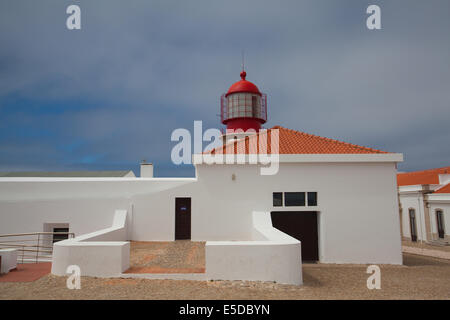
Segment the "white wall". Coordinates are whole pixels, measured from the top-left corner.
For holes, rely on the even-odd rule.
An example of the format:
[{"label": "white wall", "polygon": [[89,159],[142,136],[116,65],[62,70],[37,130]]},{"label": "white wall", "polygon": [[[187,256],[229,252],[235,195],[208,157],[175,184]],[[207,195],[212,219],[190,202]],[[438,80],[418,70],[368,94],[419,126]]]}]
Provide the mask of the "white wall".
[{"label": "white wall", "polygon": [[[130,235],[130,239],[134,234],[137,240],[174,240],[169,231],[174,229],[174,209],[169,211],[171,204],[171,199],[165,198],[159,198],[158,194],[174,187],[195,182],[195,179],[187,179],[155,178],[151,179],[129,178],[13,178],[0,178],[0,234],[48,231],[44,229],[44,223],[68,223],[70,232],[74,232],[76,236],[92,232],[111,226],[115,209],[128,210],[130,217],[130,224],[134,228]],[[137,216],[136,221],[131,220],[133,216]],[[136,207],[138,214],[133,214]],[[142,221],[145,225],[139,225]]]},{"label": "white wall", "polygon": [[0,230],[0,234],[34,232],[41,232],[46,231],[43,224],[50,223],[69,223],[69,231],[79,235],[92,232],[107,227],[111,225],[115,209],[129,209],[130,203],[129,199],[119,198],[102,198],[84,199],[75,197],[71,199],[38,200],[22,201],[0,201],[0,211],[1,217]]},{"label": "white wall", "polygon": [[[179,184],[172,183],[172,188],[156,192],[140,194],[132,197],[133,209],[132,233],[131,238],[138,241],[148,241],[152,240],[163,241],[171,241],[175,239],[175,197],[192,197],[192,204],[200,200],[201,195],[196,195],[196,191],[198,183],[192,180],[189,183]],[[194,215],[192,215],[192,220],[194,219]]]},{"label": "white wall", "polygon": [[252,216],[253,218],[253,229],[257,235],[258,240],[250,241],[208,241],[206,244],[206,270],[208,279],[217,280],[243,280],[266,281],[274,281],[279,283],[297,285],[302,284],[301,245],[299,241],[280,231],[272,227],[270,212],[254,212]]},{"label": "white wall", "polygon": [[439,194],[429,193],[424,196],[419,190],[422,190],[422,186],[408,186],[404,187],[400,187],[400,202],[402,206],[402,218],[403,222],[402,233],[404,237],[411,238],[409,212],[410,208],[414,209],[416,213],[417,241],[427,241],[427,234],[425,222],[425,204],[427,201],[429,208],[431,234],[428,234],[428,238],[435,240],[437,239],[437,233],[436,210],[441,209],[444,215],[444,227],[445,233],[449,238],[450,230],[450,194]]},{"label": "white wall", "polygon": [[130,260],[130,243],[125,241],[128,237],[127,232],[127,210],[115,210],[114,217],[111,227],[96,231],[92,233],[79,236],[75,238],[62,241],[55,243],[52,259],[52,268],[51,272],[56,275],[66,275],[67,268],[71,265],[79,266],[82,276],[89,276],[110,277],[119,276],[129,268]]},{"label": "white wall", "polygon": [[432,238],[438,239],[437,233],[438,233],[437,227],[436,214],[436,210],[440,210],[443,212],[444,220],[444,228],[446,239],[450,238],[450,194],[437,194],[429,196],[430,213],[431,223],[431,229],[433,234],[437,234]]},{"label": "white wall", "polygon": [[418,192],[414,192],[416,193],[400,194],[400,199],[402,210],[402,235],[407,238],[411,238],[409,211],[409,209],[415,209],[416,220],[417,240],[419,241],[423,240],[424,242],[427,239],[424,212],[424,201],[422,193]]},{"label": "white wall", "polygon": [[2,274],[7,273],[11,270],[15,269],[17,266],[17,250],[15,249],[0,249],[0,255],[1,259],[0,268],[0,273]]},{"label": "white wall", "polygon": [[[0,234],[41,231],[44,223],[69,223],[71,231],[78,235],[111,226],[114,209],[128,210],[131,217],[129,239],[134,240],[174,240],[175,218],[175,197],[192,197],[192,239],[212,241],[253,240],[252,211],[267,211],[296,210],[319,211],[319,249],[320,261],[328,263],[401,263],[401,255],[395,162],[365,163],[281,163],[278,174],[271,176],[261,176],[258,165],[197,165],[197,179],[87,178],[0,178]],[[318,191],[318,207],[294,207],[286,208],[272,207],[272,192]],[[232,180],[233,173],[237,179]]]},{"label": "white wall", "polygon": [[441,185],[445,185],[449,183],[450,183],[450,174],[440,174],[438,175],[439,179],[439,184]]},{"label": "white wall", "polygon": [[[258,166],[230,165],[198,165],[198,178],[201,182],[197,190],[202,200],[193,199],[193,216],[192,235],[194,240],[225,240],[230,237],[235,240],[251,240],[251,211],[319,211],[319,253],[321,262],[330,263],[387,263],[402,264],[396,180],[396,171],[394,163],[281,163],[278,174],[271,176],[260,176]],[[297,207],[281,208],[272,206],[272,192],[279,191],[318,191],[318,207]],[[236,180],[231,180],[234,173]]]}]

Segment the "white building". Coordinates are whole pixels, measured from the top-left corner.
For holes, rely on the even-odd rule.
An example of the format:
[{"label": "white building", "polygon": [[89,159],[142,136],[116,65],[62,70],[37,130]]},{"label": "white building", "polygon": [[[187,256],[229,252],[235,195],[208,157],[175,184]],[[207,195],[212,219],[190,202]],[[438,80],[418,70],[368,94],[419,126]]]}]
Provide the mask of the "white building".
[{"label": "white building", "polygon": [[450,167],[441,168],[398,174],[398,179],[400,206],[400,210],[402,225],[402,234],[405,239],[415,241],[435,242],[448,243],[450,239]]},{"label": "white building", "polygon": [[[252,83],[246,81],[244,72],[241,81],[234,84],[222,99],[222,121],[230,128],[253,129],[258,132],[202,155],[194,155],[195,178],[151,178],[153,168],[142,168],[145,177],[95,178],[0,177],[0,234],[51,230],[55,226],[66,226],[77,237],[54,244],[52,273],[64,276],[68,264],[80,265],[83,275],[102,276],[121,276],[129,266],[129,241],[170,241],[181,239],[206,242],[206,271],[204,275],[158,275],[162,278],[264,280],[295,284],[302,284],[301,264],[303,259],[325,263],[402,264],[400,227],[395,165],[403,158],[401,154],[389,153],[283,128],[278,126],[268,130],[268,137],[277,143],[277,153],[272,145],[264,152],[260,148],[255,154],[251,146],[264,136],[259,126],[266,121],[266,99]],[[279,157],[278,172],[272,175],[263,175],[260,170],[268,165],[247,163],[243,164],[207,164],[201,161],[205,155],[238,154],[249,156],[271,152]]]}]

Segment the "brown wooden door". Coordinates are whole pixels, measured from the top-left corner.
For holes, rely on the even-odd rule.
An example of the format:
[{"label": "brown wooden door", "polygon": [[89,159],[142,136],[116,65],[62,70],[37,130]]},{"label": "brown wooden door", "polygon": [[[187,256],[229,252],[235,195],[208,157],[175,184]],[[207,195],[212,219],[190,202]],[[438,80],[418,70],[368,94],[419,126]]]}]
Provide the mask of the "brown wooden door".
[{"label": "brown wooden door", "polygon": [[318,235],[317,212],[313,211],[304,212],[284,211],[278,211],[276,212],[271,212],[272,222],[273,226],[283,232],[284,232],[300,241],[301,241],[301,249],[302,261],[319,261],[318,250]]},{"label": "brown wooden door", "polygon": [[191,239],[191,198],[176,198],[175,201],[175,240]]}]

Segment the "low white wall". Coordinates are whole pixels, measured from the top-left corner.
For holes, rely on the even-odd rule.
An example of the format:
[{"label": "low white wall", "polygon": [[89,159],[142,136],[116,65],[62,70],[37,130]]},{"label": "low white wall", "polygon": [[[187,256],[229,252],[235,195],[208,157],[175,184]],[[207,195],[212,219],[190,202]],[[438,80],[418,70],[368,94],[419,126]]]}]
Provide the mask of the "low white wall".
[{"label": "low white wall", "polygon": [[265,281],[274,281],[280,283],[298,285],[302,284],[301,247],[301,243],[297,240],[282,232],[272,227],[271,217],[269,212],[253,212],[253,224],[255,241],[210,241],[206,242],[206,268],[207,278],[213,280],[242,280]]},{"label": "low white wall", "polygon": [[129,268],[130,254],[130,243],[123,240],[127,240],[127,210],[116,210],[115,213],[112,226],[108,228],[74,238],[58,242],[54,244],[52,263],[52,273],[56,275],[66,275],[66,270],[69,265],[76,265],[80,267],[81,275],[86,276],[108,277],[117,276]]},{"label": "low white wall", "polygon": [[17,250],[15,249],[2,249],[0,250],[1,262],[0,273],[7,273],[11,270],[16,268],[17,266]]}]

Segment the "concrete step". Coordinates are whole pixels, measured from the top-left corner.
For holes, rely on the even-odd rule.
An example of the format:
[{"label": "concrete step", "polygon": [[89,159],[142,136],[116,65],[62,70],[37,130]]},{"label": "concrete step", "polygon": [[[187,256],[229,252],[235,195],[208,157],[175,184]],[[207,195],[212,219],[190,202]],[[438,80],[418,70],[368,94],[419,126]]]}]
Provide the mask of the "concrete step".
[{"label": "concrete step", "polygon": [[442,240],[433,240],[429,242],[430,245],[439,246],[449,246],[450,244],[448,241]]}]

